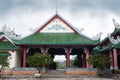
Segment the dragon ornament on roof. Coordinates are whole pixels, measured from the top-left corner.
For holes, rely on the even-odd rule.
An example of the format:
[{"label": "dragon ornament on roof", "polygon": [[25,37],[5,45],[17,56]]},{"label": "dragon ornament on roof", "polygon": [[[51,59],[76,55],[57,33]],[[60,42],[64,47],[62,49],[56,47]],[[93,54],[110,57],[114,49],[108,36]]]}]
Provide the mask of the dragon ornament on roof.
[{"label": "dragon ornament on roof", "polygon": [[118,22],[117,23],[115,19],[113,19],[113,23],[115,27],[115,28],[120,29],[120,24]]},{"label": "dragon ornament on roof", "polygon": [[100,40],[102,33],[101,31],[100,33],[99,33],[91,39],[95,40]]},{"label": "dragon ornament on roof", "polygon": [[111,43],[114,44],[118,44],[120,41],[120,36],[117,36],[116,40],[113,36],[112,37],[109,33],[108,36],[108,37]]},{"label": "dragon ornament on roof", "polygon": [[12,31],[10,28],[11,27],[8,27],[5,25],[1,27],[0,32],[1,32],[13,39],[21,39],[21,35],[22,34],[18,35],[14,32],[14,28]]}]

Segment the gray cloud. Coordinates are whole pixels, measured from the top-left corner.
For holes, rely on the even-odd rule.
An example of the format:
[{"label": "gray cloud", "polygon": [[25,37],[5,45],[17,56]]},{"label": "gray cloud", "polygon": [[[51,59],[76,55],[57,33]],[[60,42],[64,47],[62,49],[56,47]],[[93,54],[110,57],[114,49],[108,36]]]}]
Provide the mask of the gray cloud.
[{"label": "gray cloud", "polygon": [[120,8],[119,10],[120,4],[120,0],[71,0],[69,7],[71,6],[71,10],[73,11],[77,11],[82,10],[80,11],[85,10],[87,10],[92,12],[96,12],[103,11],[103,12],[107,11],[112,12],[118,14],[120,13]]},{"label": "gray cloud", "polygon": [[47,11],[49,8],[49,10],[53,10],[54,8],[54,11],[57,4],[58,8],[60,11],[65,10],[67,11],[68,9],[71,13],[75,13],[85,11],[91,12],[96,15],[99,14],[107,12],[105,11],[111,12],[117,14],[119,14],[120,12],[120,8],[119,10],[120,4],[120,0],[0,0],[0,16],[5,16],[7,14],[8,16],[8,13],[14,10],[17,10],[18,12],[18,13],[22,11],[23,12],[28,11],[29,9],[34,12],[39,11]]},{"label": "gray cloud", "polygon": [[99,9],[97,8],[106,9],[117,12],[119,11],[120,4],[120,0],[0,0],[0,10],[2,11],[6,11],[4,10],[8,11],[11,10],[16,7],[28,8],[29,7],[34,9],[38,8],[36,9],[40,8],[40,9],[44,8],[42,9],[47,8],[54,6],[53,7],[57,5],[63,8],[66,8],[63,6],[68,6],[68,8],[74,9],[76,10],[80,8],[83,9],[91,9],[89,10],[94,9]]},{"label": "gray cloud", "polygon": [[[57,4],[58,8],[58,12],[62,12],[69,16],[68,19],[69,20],[70,20],[72,24],[75,23],[75,24],[78,23],[78,25],[77,26],[86,24],[85,25],[86,27],[90,26],[94,26],[96,24],[95,29],[96,28],[99,28],[97,27],[96,26],[99,26],[100,28],[102,27],[100,26],[105,27],[111,23],[108,21],[107,20],[111,19],[112,16],[109,16],[109,13],[113,13],[117,14],[118,17],[120,13],[119,6],[120,8],[120,0],[0,0],[0,25],[8,23],[6,24],[9,26],[17,27],[18,29],[19,30],[15,32],[19,32],[21,33],[23,30],[23,28],[27,30],[28,30],[28,27],[37,26],[39,26],[37,25],[46,19],[43,19],[42,16],[49,15],[53,13],[49,12],[55,10]],[[102,23],[99,24],[99,22],[101,22],[105,25],[100,24]],[[71,19],[72,16],[76,18],[72,19],[74,18]],[[81,16],[80,13],[82,13],[82,17]],[[21,27],[21,26],[23,26],[22,30]],[[28,31],[25,31],[22,33],[26,32]],[[84,22],[84,20],[85,20],[87,21]],[[109,17],[109,19],[105,19],[108,18]],[[108,12],[107,14],[105,13]],[[92,16],[92,21],[91,19]],[[71,20],[73,19],[74,21]],[[85,16],[84,14],[85,12]],[[114,16],[116,15],[112,15]],[[84,18],[82,19],[80,18]],[[92,30],[91,32],[93,32]],[[96,17],[93,17],[94,16]],[[38,17],[40,18],[37,18]],[[82,22],[83,21],[83,24]],[[98,22],[98,25],[97,24]],[[88,24],[90,25],[87,25]],[[21,32],[20,31],[21,29]]]}]

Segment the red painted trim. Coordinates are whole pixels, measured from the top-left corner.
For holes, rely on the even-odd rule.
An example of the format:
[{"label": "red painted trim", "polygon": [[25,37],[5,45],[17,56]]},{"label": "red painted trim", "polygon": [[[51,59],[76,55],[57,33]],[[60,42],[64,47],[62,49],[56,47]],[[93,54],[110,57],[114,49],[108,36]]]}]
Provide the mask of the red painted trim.
[{"label": "red painted trim", "polygon": [[39,29],[34,33],[37,34],[38,33],[47,26],[50,22],[56,18],[58,18],[63,21],[66,25],[76,33],[78,34],[78,32],[73,28],[72,28],[70,24],[69,24],[57,14],[54,16],[47,22]]},{"label": "red painted trim", "polygon": [[34,44],[27,44],[23,45],[19,44],[15,44],[18,46],[27,46],[25,45],[30,46],[34,46],[32,47],[39,46],[51,46],[51,47],[55,46],[59,46],[66,47],[66,46],[71,47],[76,47],[74,46],[79,47],[94,47],[98,45],[99,44],[92,44],[88,45],[84,44],[36,44],[38,45]]},{"label": "red painted trim", "polygon": [[58,18],[59,18],[71,29],[76,33],[79,34],[79,32],[78,32],[68,23],[63,19],[62,18],[58,16]]},{"label": "red painted trim", "polygon": [[24,45],[24,49],[23,47],[24,50],[23,55],[23,67],[26,67],[26,59],[27,49]]},{"label": "red painted trim", "polygon": [[8,41],[11,43],[7,38],[3,36],[0,40],[1,43],[3,40],[7,40]]},{"label": "red painted trim", "polygon": [[4,37],[3,36],[0,40],[0,42],[6,39],[6,40],[10,41]]},{"label": "red painted trim", "polygon": [[49,23],[57,17],[57,15],[56,15],[53,17],[47,22],[39,29],[35,32],[35,34],[39,33],[42,29],[46,27]]}]

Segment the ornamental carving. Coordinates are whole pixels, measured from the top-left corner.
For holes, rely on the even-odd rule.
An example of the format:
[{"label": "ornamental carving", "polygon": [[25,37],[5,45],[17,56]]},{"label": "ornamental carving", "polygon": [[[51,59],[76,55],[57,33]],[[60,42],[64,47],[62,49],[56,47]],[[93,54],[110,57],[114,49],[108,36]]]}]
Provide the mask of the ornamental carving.
[{"label": "ornamental carving", "polygon": [[115,27],[115,28],[120,29],[120,24],[118,22],[117,23],[115,19],[113,19],[113,23]]},{"label": "ornamental carving", "polygon": [[108,37],[111,43],[114,44],[118,44],[120,41],[120,36],[117,36],[116,40],[113,36],[112,38],[110,34],[108,34]]},{"label": "ornamental carving", "polygon": [[21,36],[22,34],[19,35],[15,34],[14,29],[12,31],[9,26],[9,29],[8,26],[7,28],[5,24],[0,30],[0,32],[2,32],[6,35],[13,39],[21,39]]},{"label": "ornamental carving", "polygon": [[48,27],[48,30],[61,30],[59,29],[63,30],[66,30],[62,25],[58,24],[56,24],[52,25],[49,29]]},{"label": "ornamental carving", "polygon": [[101,32],[99,33],[91,39],[95,40],[99,40],[101,37],[102,33]]}]

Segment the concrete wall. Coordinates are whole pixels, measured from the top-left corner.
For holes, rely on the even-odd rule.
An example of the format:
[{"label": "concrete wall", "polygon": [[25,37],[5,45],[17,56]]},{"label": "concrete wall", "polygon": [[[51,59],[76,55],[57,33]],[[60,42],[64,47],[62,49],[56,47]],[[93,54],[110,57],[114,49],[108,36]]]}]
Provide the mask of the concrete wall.
[{"label": "concrete wall", "polygon": [[81,71],[83,70],[70,70],[65,72],[67,73],[65,74],[70,75],[96,75],[97,74],[96,71],[91,71],[87,70],[83,71],[85,70]]},{"label": "concrete wall", "polygon": [[7,51],[12,55],[10,55],[8,59],[9,59],[9,68],[17,67],[16,66],[16,51]]},{"label": "concrete wall", "polygon": [[39,72],[36,70],[26,70],[22,69],[20,70],[16,70],[8,68],[4,70],[3,74],[6,75],[34,75],[34,74]]},{"label": "concrete wall", "polygon": [[22,59],[21,61],[23,53],[22,50],[17,50],[15,51],[7,51],[12,55],[8,57],[9,63],[9,68],[20,67],[21,67],[21,65],[22,61],[21,63]]},{"label": "concrete wall", "polygon": [[17,50],[16,53],[16,67],[21,67],[22,62],[23,52],[22,50]]}]

